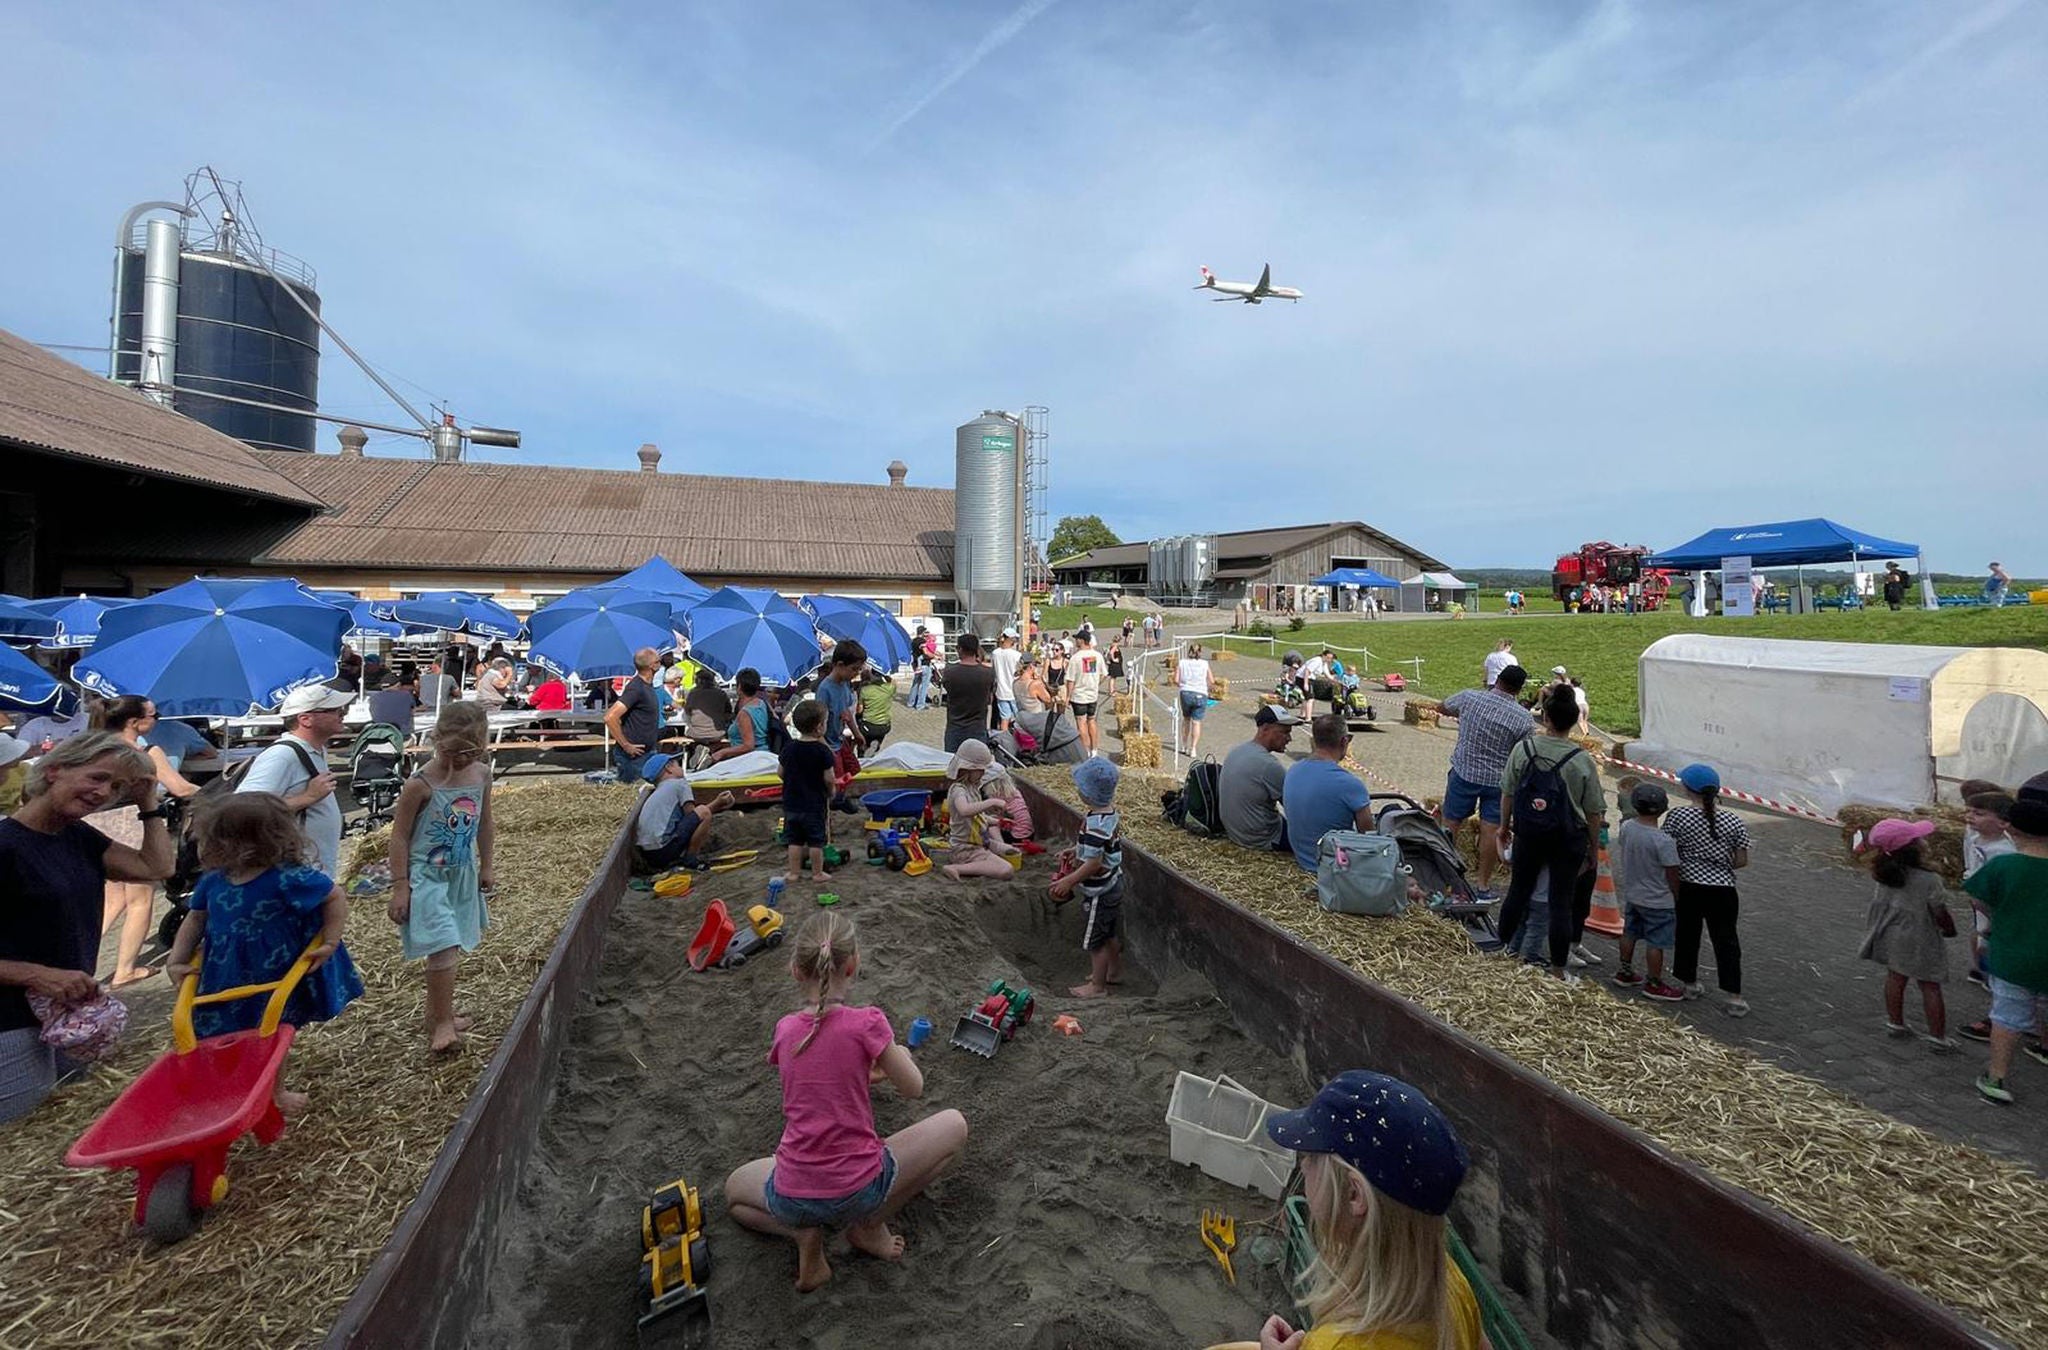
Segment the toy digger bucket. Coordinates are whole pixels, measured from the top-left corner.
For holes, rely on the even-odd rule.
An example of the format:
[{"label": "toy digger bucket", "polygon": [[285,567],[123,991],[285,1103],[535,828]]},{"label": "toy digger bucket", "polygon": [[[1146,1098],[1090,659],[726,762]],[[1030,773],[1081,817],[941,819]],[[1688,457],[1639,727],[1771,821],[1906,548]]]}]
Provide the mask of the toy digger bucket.
[{"label": "toy digger bucket", "polygon": [[687,956],[690,967],[696,971],[704,971],[721,959],[736,930],[736,926],[723,900],[713,900],[708,907],[703,922],[688,948]]},{"label": "toy digger bucket", "polygon": [[642,1350],[707,1350],[711,1345],[712,1320],[707,1297],[701,1286],[689,1285],[665,1294],[653,1301],[648,1310],[637,1322],[638,1344]]},{"label": "toy digger bucket", "polygon": [[970,1014],[959,1019],[952,1034],[951,1043],[954,1047],[966,1050],[986,1058],[993,1058],[1001,1042],[1001,1035],[997,1027]]}]

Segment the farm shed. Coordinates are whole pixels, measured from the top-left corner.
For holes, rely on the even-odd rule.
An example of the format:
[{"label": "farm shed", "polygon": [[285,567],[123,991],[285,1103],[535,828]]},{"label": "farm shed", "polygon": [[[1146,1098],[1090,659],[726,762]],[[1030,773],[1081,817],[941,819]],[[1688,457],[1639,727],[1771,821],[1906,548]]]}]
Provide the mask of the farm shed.
[{"label": "farm shed", "polygon": [[1956,783],[1979,777],[2011,785],[2048,768],[2048,654],[2032,649],[1939,647],[1753,639],[1678,633],[1646,648],[1639,666],[1642,739],[1629,747],[1628,758],[1670,770],[1698,760],[1716,765],[1729,785],[1831,814],[1848,802],[1915,807],[1956,798]]}]

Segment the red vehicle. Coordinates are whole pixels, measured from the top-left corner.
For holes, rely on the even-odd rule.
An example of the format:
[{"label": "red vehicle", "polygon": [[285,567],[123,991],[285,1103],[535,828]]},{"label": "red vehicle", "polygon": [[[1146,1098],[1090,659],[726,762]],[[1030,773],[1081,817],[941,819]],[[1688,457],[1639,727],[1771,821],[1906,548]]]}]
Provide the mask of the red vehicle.
[{"label": "red vehicle", "polygon": [[1582,599],[1586,588],[1602,585],[1624,589],[1632,583],[1640,583],[1639,609],[1654,610],[1661,608],[1669,589],[1669,573],[1662,569],[1645,568],[1644,563],[1651,551],[1640,545],[1623,546],[1601,541],[1583,545],[1575,552],[1558,556],[1552,575],[1554,598],[1565,604]]}]

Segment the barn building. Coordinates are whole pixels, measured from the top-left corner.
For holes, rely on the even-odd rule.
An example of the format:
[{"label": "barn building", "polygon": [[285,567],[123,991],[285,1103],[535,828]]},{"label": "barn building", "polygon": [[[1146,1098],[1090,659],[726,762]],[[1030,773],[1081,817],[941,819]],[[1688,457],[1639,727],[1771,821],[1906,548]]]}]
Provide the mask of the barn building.
[{"label": "barn building", "polygon": [[[1159,547],[1169,541],[1157,540],[1103,547],[1053,564],[1055,580],[1062,587],[1106,589],[1147,595],[1166,603],[1207,603],[1228,607],[1247,600],[1264,609],[1314,608],[1322,594],[1312,581],[1338,568],[1371,568],[1398,581],[1446,570],[1446,564],[1363,522],[1347,521],[1180,537],[1189,547],[1184,556],[1205,555],[1198,576],[1169,579],[1153,576],[1153,558],[1173,552]],[[1423,598],[1420,586],[1399,587],[1412,603]],[[1381,592],[1382,602],[1397,607],[1402,599],[1391,589]],[[1340,592],[1331,601],[1340,608],[1347,598]]]}]

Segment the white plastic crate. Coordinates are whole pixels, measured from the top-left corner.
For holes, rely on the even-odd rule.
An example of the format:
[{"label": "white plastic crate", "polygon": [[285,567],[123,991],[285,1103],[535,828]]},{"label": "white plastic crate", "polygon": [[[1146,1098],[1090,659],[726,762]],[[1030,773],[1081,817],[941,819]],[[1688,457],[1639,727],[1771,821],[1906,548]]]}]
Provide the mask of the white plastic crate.
[{"label": "white plastic crate", "polygon": [[1274,1107],[1226,1076],[1213,1080],[1182,1071],[1176,1078],[1166,1118],[1170,1133],[1170,1155],[1175,1162],[1197,1166],[1212,1177],[1277,1199],[1282,1193],[1295,1164],[1294,1153],[1276,1146],[1265,1134],[1265,1120]]}]

